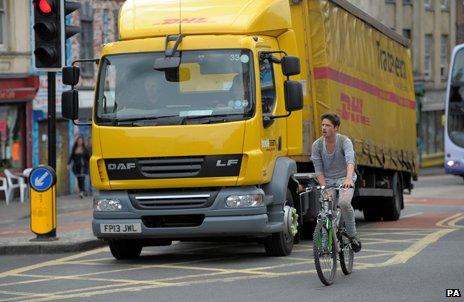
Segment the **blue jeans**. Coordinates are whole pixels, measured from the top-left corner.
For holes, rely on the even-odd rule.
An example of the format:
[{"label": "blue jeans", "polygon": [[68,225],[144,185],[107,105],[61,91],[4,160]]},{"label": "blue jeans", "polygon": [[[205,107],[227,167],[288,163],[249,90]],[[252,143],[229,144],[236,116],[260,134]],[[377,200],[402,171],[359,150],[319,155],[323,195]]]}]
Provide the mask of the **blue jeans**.
[{"label": "blue jeans", "polygon": [[89,174],[86,174],[85,177],[85,191],[88,193],[92,193],[92,188],[90,180],[90,178]]},{"label": "blue jeans", "polygon": [[[342,215],[342,219],[343,219],[345,223],[346,231],[347,235],[354,238],[357,234],[355,222],[355,215],[354,210],[351,204],[351,202],[354,192],[354,188],[344,189],[346,188],[341,188],[339,192],[338,199],[338,204],[340,207]],[[338,187],[344,183],[345,177],[341,178],[335,179],[326,178],[326,183],[327,187]],[[356,176],[353,176],[353,184],[356,180]]]}]

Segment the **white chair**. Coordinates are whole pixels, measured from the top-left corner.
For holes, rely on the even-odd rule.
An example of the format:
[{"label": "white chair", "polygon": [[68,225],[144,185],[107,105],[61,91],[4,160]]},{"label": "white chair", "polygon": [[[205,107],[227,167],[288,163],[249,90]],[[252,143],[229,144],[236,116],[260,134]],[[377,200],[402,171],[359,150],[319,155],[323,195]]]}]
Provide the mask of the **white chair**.
[{"label": "white chair", "polygon": [[25,169],[24,169],[21,177],[20,188],[25,191],[25,194],[26,198],[29,198],[29,193],[28,180],[30,173],[32,170],[32,168],[27,168]]},{"label": "white chair", "polygon": [[23,173],[24,177],[29,177],[30,174],[32,170],[32,168],[27,168],[23,170]]},{"label": "white chair", "polygon": [[3,191],[5,196],[6,203],[8,206],[9,202],[9,196],[10,194],[7,183],[7,179],[4,177],[0,177],[0,191]]},{"label": "white chair", "polygon": [[8,185],[7,184],[8,188],[10,197],[14,197],[14,189],[19,189],[20,193],[20,199],[21,203],[24,203],[25,195],[27,191],[27,185],[23,177],[15,175],[10,171],[8,169],[4,169],[4,173],[6,177]]}]

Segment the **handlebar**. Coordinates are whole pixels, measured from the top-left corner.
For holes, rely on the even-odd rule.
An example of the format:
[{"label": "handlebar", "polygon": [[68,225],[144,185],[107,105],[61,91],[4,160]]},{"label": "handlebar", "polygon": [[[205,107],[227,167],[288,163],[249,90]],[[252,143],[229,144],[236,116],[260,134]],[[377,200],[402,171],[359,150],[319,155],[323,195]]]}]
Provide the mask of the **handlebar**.
[{"label": "handlebar", "polygon": [[337,190],[346,189],[350,189],[350,188],[354,189],[354,186],[350,185],[348,188],[344,188],[342,183],[342,185],[336,186],[317,186],[316,189],[321,190],[332,189]]}]

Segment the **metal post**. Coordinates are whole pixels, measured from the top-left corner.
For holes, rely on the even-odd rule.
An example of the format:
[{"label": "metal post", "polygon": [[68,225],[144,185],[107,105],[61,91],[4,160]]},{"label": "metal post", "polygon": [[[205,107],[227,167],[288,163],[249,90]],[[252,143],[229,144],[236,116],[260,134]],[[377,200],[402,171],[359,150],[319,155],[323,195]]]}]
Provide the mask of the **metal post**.
[{"label": "metal post", "polygon": [[56,72],[48,72],[47,77],[48,75],[48,165],[56,171]]},{"label": "metal post", "polygon": [[[56,172],[56,72],[47,72],[48,86],[48,111],[47,109],[48,117],[48,165]],[[54,229],[49,233],[43,237],[56,238],[56,229]],[[56,214],[56,205],[54,205],[54,210]]]}]

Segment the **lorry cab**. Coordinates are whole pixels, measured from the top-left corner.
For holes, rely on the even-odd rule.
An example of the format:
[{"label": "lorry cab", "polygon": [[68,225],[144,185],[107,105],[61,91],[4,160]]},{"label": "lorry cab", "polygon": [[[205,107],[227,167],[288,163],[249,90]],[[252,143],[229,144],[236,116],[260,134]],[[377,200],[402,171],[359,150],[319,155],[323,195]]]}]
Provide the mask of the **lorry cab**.
[{"label": "lorry cab", "polygon": [[[303,105],[302,83],[289,78],[300,73],[299,59],[295,57],[296,49],[288,1],[261,1],[241,0],[216,2],[204,1],[193,3],[182,1],[128,1],[122,6],[119,25],[120,41],[104,45],[99,64],[92,123],[93,151],[90,163],[92,184],[99,190],[95,203],[93,229],[95,236],[109,241],[111,249],[116,258],[126,258],[127,240],[136,246],[156,244],[157,240],[221,236],[251,236],[263,239],[269,255],[285,255],[291,252],[294,237],[289,228],[296,223],[296,211],[293,203],[295,190],[288,194],[288,188],[297,164],[286,156],[301,152],[301,109]],[[63,112],[73,119],[78,98],[75,92],[72,99],[64,102]],[[77,67],[70,67],[67,74],[75,74]]]}]

